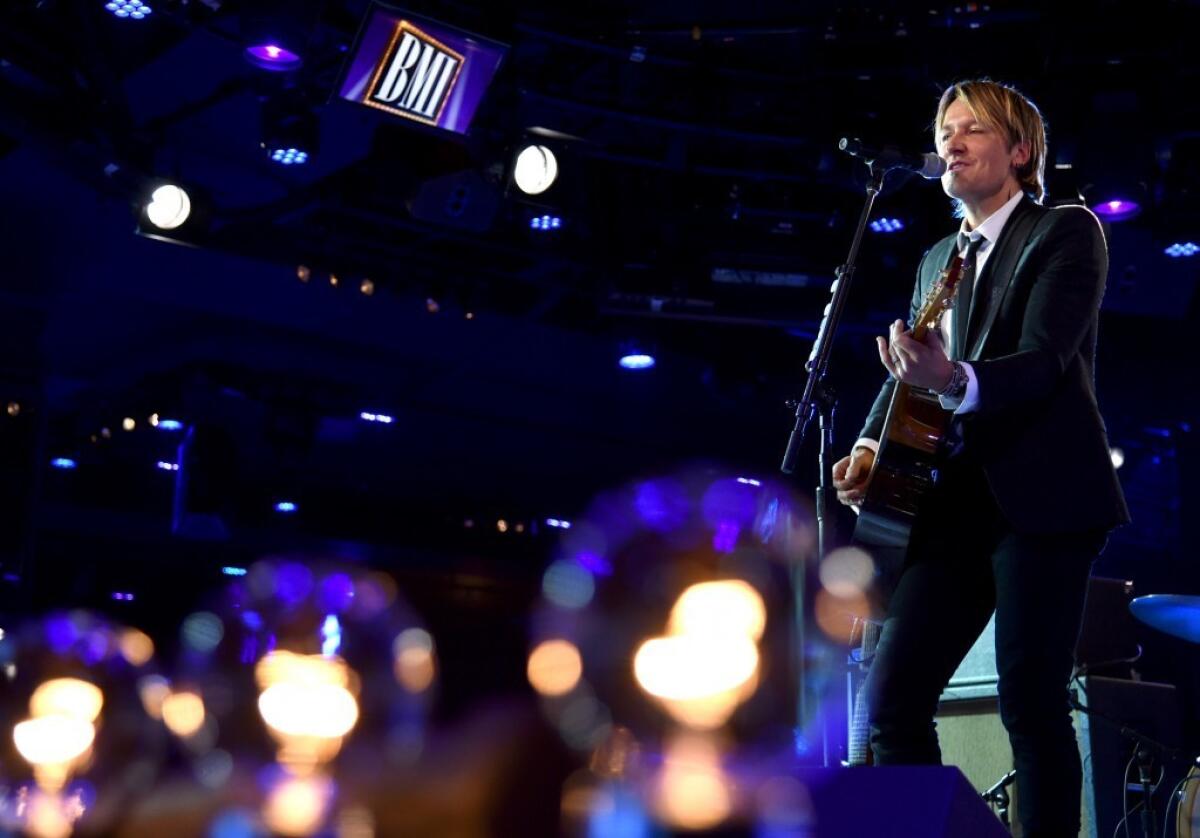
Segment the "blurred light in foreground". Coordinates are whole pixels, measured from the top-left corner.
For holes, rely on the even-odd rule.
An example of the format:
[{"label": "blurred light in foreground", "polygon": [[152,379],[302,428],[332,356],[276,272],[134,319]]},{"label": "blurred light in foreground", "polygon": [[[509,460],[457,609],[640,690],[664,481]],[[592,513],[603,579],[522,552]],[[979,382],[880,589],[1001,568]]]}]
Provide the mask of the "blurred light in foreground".
[{"label": "blurred light in foreground", "polygon": [[151,7],[145,4],[140,0],[112,0],[104,4],[104,8],[118,18],[125,19],[142,20],[153,12]]},{"label": "blurred light in foreground", "polygon": [[19,416],[21,409],[20,403],[14,401],[8,403],[6,407],[7,416],[14,417]]},{"label": "blurred light in foreground", "polygon": [[307,656],[286,652],[271,652],[256,665],[256,676],[263,689],[258,700],[259,711],[266,723],[277,732],[287,736],[332,739],[345,736],[358,721],[358,704],[347,688],[350,681],[350,671],[344,661],[316,656]]},{"label": "blurred light in foreground", "polygon": [[669,742],[660,773],[656,778],[654,794],[654,808],[660,819],[670,825],[688,830],[700,830],[715,827],[730,816],[732,809],[731,782],[722,769],[718,748],[710,742],[696,737],[688,737]]},{"label": "blurred light in foreground", "polygon": [[157,427],[159,423],[159,417],[158,413],[152,413],[148,418],[148,423],[153,427]]},{"label": "blurred light in foreground", "polygon": [[311,270],[307,265],[299,264],[296,269],[297,277],[301,282],[307,283],[311,277]]},{"label": "blurred light in foreground", "polygon": [[641,370],[653,368],[656,362],[653,356],[646,354],[635,353],[625,355],[620,358],[619,364],[622,368],[630,370]]},{"label": "blurred light in foreground", "polygon": [[1092,205],[1091,209],[1103,219],[1111,222],[1125,220],[1135,216],[1140,210],[1140,205],[1135,201],[1119,198],[1115,198]]},{"label": "blurred light in foreground", "polygon": [[748,636],[723,637],[718,635],[704,634],[661,637],[646,641],[635,654],[634,665],[635,678],[644,691],[661,700],[670,714],[681,723],[694,728],[706,730],[721,726],[757,685],[758,649]]},{"label": "blurred light in foreground", "polygon": [[672,610],[668,626],[669,634],[742,636],[757,640],[761,638],[766,622],[766,610],[762,598],[750,584],[742,580],[731,579],[697,584],[690,587],[681,595]]},{"label": "blurred light in foreground", "polygon": [[595,591],[595,584],[592,574],[578,563],[567,560],[560,560],[551,564],[544,573],[542,584],[543,595],[550,601],[563,608],[572,609],[583,608],[592,601]]},{"label": "blurred light in foreground", "polygon": [[321,828],[334,792],[332,781],[323,777],[287,777],[272,789],[263,808],[263,819],[267,827],[274,833],[287,836],[304,836],[313,834]]},{"label": "blurred light in foreground", "polygon": [[77,467],[77,463],[74,459],[63,457],[59,457],[51,460],[50,465],[56,469],[65,470],[75,469]]},{"label": "blurred light in foreground", "polygon": [[860,592],[850,596],[841,597],[826,589],[818,591],[814,606],[814,617],[818,626],[830,639],[840,643],[848,643],[853,635],[856,622],[870,617],[870,607],[866,596]]},{"label": "blurred light in foreground", "polygon": [[426,631],[419,628],[409,628],[399,634],[393,643],[394,673],[397,680],[407,691],[414,694],[422,692],[432,684],[435,673],[435,662],[433,652],[433,637]]},{"label": "blurred light in foreground", "polygon": [[195,612],[184,619],[181,629],[185,645],[191,649],[203,653],[211,652],[218,646],[224,635],[224,625],[218,616],[210,612]]},{"label": "blurred light in foreground", "polygon": [[61,773],[55,773],[63,781],[67,773],[66,766],[87,752],[95,738],[95,726],[89,721],[62,715],[50,715],[18,722],[13,729],[13,739],[18,751],[25,760],[35,767],[61,768]]},{"label": "blurred light in foreground", "polygon": [[524,147],[516,157],[513,173],[514,181],[520,190],[526,194],[535,195],[546,191],[555,182],[558,172],[558,166],[556,157],[551,149],[543,145],[534,144]]},{"label": "blurred light in foreground", "polygon": [[385,424],[392,424],[394,421],[394,417],[384,414],[368,412],[360,412],[360,418],[365,421],[369,422]]},{"label": "blurred light in foreground", "polygon": [[136,427],[136,420],[130,417],[125,417],[122,421],[122,426],[125,431],[133,431]]},{"label": "blurred light in foreground", "polygon": [[893,233],[903,230],[905,226],[901,220],[896,218],[888,218],[884,217],[872,221],[869,226],[872,231],[878,233]]},{"label": "blurred light in foreground", "polygon": [[144,633],[136,629],[125,629],[121,634],[118,641],[118,645],[121,654],[130,665],[137,667],[145,665],[154,655],[154,645],[152,639]]},{"label": "blurred light in foreground", "polygon": [[375,291],[375,285],[373,281],[368,278],[361,279],[359,291],[365,296],[372,296]]},{"label": "blurred light in foreground", "polygon": [[1124,465],[1125,461],[1125,454],[1122,448],[1118,447],[1112,447],[1110,450],[1110,456],[1113,468],[1118,469]]},{"label": "blurred light in foreground", "polygon": [[291,514],[298,511],[298,507],[296,503],[291,501],[279,501],[274,506],[274,510],[282,514]]},{"label": "blurred light in foreground", "polygon": [[185,190],[175,184],[165,184],[155,189],[151,195],[151,199],[145,208],[146,216],[155,227],[166,230],[176,229],[186,222],[190,214],[191,206],[190,197]]},{"label": "blurred light in foreground", "polygon": [[171,695],[171,689],[167,680],[161,676],[151,675],[139,679],[137,687],[140,700],[145,711],[152,719],[162,719],[162,706],[167,697]]},{"label": "blurred light in foreground", "polygon": [[552,639],[540,643],[530,654],[527,666],[527,675],[531,685],[538,693],[548,696],[563,696],[574,688],[582,676],[582,660],[578,648],[568,640],[560,639]]},{"label": "blurred light in foreground", "polygon": [[340,648],[342,640],[341,624],[335,614],[327,614],[324,620],[321,631],[322,641],[321,654],[326,657],[333,657]]},{"label": "blurred light in foreground", "polygon": [[245,576],[248,572],[246,568],[233,566],[225,566],[221,568],[222,575],[233,576]]},{"label": "blurred light in foreground", "polygon": [[62,716],[92,722],[96,720],[103,706],[103,693],[98,687],[89,682],[74,678],[58,678],[43,682],[34,691],[30,698],[29,709],[32,716],[36,718],[47,716]]},{"label": "blurred light in foreground", "polygon": [[1186,242],[1176,242],[1164,249],[1164,254],[1172,258],[1182,258],[1195,256],[1200,250],[1200,246],[1190,241]]},{"label": "blurred light in foreground", "polygon": [[205,722],[205,708],[201,695],[190,691],[170,692],[161,702],[160,710],[163,721],[169,730],[178,737],[186,739],[200,731]]},{"label": "blurred light in foreground", "polygon": [[874,577],[875,569],[874,563],[870,555],[860,548],[847,547],[834,550],[821,562],[819,569],[819,578],[824,588],[834,595],[840,597],[853,597],[866,591],[870,586]]}]

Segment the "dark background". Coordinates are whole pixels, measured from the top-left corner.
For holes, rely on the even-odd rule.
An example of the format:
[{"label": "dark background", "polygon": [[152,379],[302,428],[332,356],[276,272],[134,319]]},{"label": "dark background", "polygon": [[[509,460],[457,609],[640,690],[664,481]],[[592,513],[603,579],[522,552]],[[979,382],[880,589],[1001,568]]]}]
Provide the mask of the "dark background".
[{"label": "dark background", "polygon": [[[1040,105],[1050,124],[1049,201],[1139,200],[1142,213],[1107,227],[1112,258],[1101,332],[1098,390],[1135,522],[1116,533],[1097,571],[1134,580],[1138,592],[1200,593],[1194,560],[1198,531],[1195,353],[1199,258],[1169,258],[1166,246],[1200,239],[1200,126],[1194,39],[1200,8],[1195,2],[938,4],[419,2],[410,10],[512,45],[467,137],[451,137],[331,99],[365,1],[267,3],[160,0],[146,21],[116,20],[98,0],[9,0],[0,11],[0,399],[20,407],[0,415],[0,600],[7,614],[85,603],[169,635],[189,608],[222,583],[221,569],[272,552],[330,555],[387,569],[433,629],[447,662],[444,713],[454,715],[484,695],[521,690],[527,614],[555,534],[543,520],[576,516],[599,489],[700,461],[767,477],[777,472],[811,343],[863,198],[864,167],[835,150],[841,135],[929,150],[936,97],[948,82],[981,74],[1015,84]],[[905,311],[921,251],[957,225],[938,186],[893,173],[876,211],[904,224],[903,231],[868,234],[831,374],[840,395],[836,444],[847,449],[882,376],[871,339]],[[241,57],[250,19],[288,15],[304,35],[304,67],[289,75],[262,72]],[[154,466],[175,459],[181,435],[148,427],[151,412],[197,429],[190,514],[224,525],[220,538],[202,527],[171,533],[174,476]],[[307,166],[285,170],[265,159],[262,114],[280,106],[316,118],[321,142]],[[193,191],[199,216],[168,243],[138,235],[139,209],[154,178],[171,178]],[[533,201],[510,185],[514,151],[535,136],[559,153],[560,182]],[[1192,649],[1144,629],[1148,672],[1195,690]],[[655,369],[628,373],[615,363],[633,345],[656,354]],[[550,211],[564,220],[557,232],[531,231],[528,219]],[[794,479],[801,492],[816,482],[811,446]],[[1071,493],[1073,477],[1049,461],[1040,475]],[[361,422],[362,410],[395,416],[390,426]],[[61,455],[79,462],[71,472],[48,468]],[[788,275],[782,287],[754,281],[764,273]],[[272,511],[281,498],[300,506],[290,517]]]}]

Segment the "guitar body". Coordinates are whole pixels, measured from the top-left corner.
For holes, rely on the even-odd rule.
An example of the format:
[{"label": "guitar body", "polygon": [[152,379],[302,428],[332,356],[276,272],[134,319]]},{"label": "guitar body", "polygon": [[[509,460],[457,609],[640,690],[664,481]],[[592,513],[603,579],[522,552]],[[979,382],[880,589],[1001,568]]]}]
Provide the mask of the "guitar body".
[{"label": "guitar body", "polygon": [[854,533],[855,542],[868,546],[903,549],[907,546],[913,523],[924,498],[936,482],[939,457],[949,423],[950,413],[940,406],[937,396],[897,381],[884,425],[885,433],[876,455]]},{"label": "guitar body", "polygon": [[[894,386],[881,437],[854,533],[854,541],[867,547],[905,549],[918,511],[924,498],[936,482],[939,458],[949,425],[950,412],[945,410],[934,393],[897,381]],[[957,255],[930,288],[919,312],[912,324],[912,337],[924,341],[929,329],[936,329],[942,316],[951,305],[963,272],[963,262]]]}]

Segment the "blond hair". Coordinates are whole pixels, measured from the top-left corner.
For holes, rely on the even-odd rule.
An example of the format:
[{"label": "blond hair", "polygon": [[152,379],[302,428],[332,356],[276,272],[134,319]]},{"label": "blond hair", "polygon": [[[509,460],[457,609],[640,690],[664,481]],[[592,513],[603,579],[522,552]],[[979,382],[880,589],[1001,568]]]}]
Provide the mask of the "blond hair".
[{"label": "blond hair", "polygon": [[1036,202],[1041,203],[1045,195],[1044,176],[1046,152],[1046,130],[1043,118],[1037,107],[1015,88],[986,79],[960,81],[947,88],[942,94],[933,126],[935,143],[947,110],[954,101],[962,101],[977,120],[1004,133],[1009,150],[1019,143],[1029,143],[1029,159],[1022,165],[1015,168],[1014,174],[1023,191],[1031,196]]}]

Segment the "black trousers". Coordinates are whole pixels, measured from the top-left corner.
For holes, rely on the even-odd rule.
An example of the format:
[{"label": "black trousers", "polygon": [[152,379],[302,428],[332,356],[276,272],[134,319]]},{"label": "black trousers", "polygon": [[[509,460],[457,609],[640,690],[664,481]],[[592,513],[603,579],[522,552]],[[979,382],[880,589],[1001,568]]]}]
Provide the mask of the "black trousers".
[{"label": "black trousers", "polygon": [[[940,694],[995,610],[1000,715],[1009,735],[1017,772],[1018,816],[1027,836],[1077,836],[1080,828],[1081,766],[1068,703],[1068,685],[1090,568],[1105,543],[1106,533],[1034,535],[1013,532],[999,512],[980,468],[964,462],[948,465],[922,510],[888,606],[877,649],[866,683],[871,743],[876,764],[938,764],[941,760],[934,720]],[[1064,491],[1070,491],[1069,480],[1063,475]]]}]

